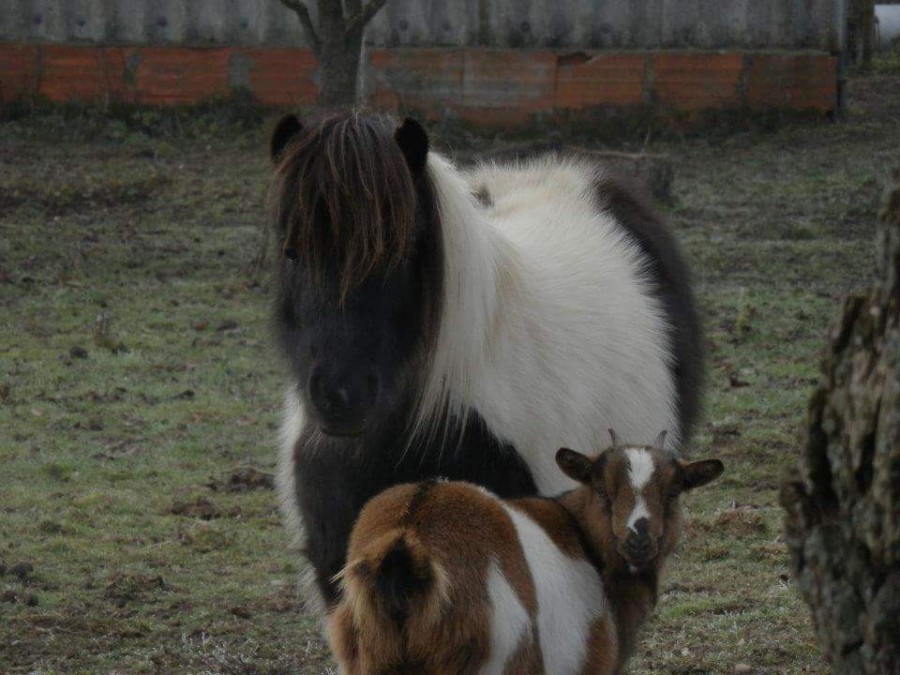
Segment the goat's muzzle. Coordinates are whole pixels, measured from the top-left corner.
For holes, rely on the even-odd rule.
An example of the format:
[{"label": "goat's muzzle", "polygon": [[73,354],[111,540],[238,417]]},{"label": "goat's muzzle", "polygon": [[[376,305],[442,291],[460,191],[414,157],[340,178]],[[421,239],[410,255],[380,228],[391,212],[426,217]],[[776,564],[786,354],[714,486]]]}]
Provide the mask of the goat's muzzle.
[{"label": "goat's muzzle", "polygon": [[639,569],[647,568],[658,555],[658,543],[648,534],[647,520],[643,517],[631,528],[624,542],[620,542],[618,547],[619,552],[632,567]]}]

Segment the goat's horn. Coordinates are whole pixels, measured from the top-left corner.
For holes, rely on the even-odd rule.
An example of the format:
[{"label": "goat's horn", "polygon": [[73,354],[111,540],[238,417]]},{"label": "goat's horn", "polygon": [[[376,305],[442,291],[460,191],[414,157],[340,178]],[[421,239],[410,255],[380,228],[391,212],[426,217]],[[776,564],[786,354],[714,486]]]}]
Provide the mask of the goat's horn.
[{"label": "goat's horn", "polygon": [[619,445],[618,439],[616,434],[612,428],[611,427],[608,431],[610,435],[613,448],[617,448]]},{"label": "goat's horn", "polygon": [[654,443],[655,448],[661,451],[664,449],[665,439],[667,435],[667,431],[663,430],[657,437]]}]

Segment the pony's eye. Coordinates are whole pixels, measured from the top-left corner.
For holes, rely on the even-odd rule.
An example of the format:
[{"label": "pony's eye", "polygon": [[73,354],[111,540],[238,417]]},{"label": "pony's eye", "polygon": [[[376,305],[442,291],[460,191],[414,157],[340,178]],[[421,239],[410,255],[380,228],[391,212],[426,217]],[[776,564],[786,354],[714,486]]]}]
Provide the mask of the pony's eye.
[{"label": "pony's eye", "polygon": [[286,247],[283,252],[285,258],[289,260],[296,260],[298,256],[297,249],[292,247]]}]

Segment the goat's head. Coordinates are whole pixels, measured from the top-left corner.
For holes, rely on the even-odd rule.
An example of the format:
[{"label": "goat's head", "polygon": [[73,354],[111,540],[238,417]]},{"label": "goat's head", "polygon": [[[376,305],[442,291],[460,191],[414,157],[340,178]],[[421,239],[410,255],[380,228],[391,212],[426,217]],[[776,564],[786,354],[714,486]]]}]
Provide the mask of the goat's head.
[{"label": "goat's head", "polygon": [[666,431],[661,433],[652,446],[620,444],[611,429],[612,446],[594,459],[564,447],[557,452],[556,461],[564,473],[581,484],[585,494],[580,524],[588,536],[606,558],[619,557],[634,571],[651,568],[672,552],[680,535],[681,525],[680,495],[684,492],[711,482],[723,472],[724,466],[717,458],[686,462],[664,448]]}]

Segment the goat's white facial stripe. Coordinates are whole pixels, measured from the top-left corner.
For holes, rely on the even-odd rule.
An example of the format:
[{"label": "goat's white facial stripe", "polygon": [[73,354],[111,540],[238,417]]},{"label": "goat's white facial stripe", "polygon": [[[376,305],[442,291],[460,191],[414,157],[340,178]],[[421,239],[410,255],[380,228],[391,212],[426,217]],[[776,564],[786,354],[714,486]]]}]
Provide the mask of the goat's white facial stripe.
[{"label": "goat's white facial stripe", "polygon": [[629,476],[632,487],[636,494],[648,483],[655,469],[653,458],[650,452],[644,449],[636,448],[630,448],[625,451],[629,461]]},{"label": "goat's white facial stripe", "polygon": [[647,450],[636,448],[630,448],[626,450],[626,455],[629,461],[629,477],[632,489],[635,495],[635,505],[629,516],[626,524],[629,529],[634,530],[636,522],[643,518],[649,518],[650,515],[642,491],[652,477],[655,467],[652,455]]},{"label": "goat's white facial stripe", "polygon": [[492,609],[490,660],[481,668],[480,675],[502,675],[506,670],[506,663],[515,652],[531,622],[525,608],[495,561],[490,564],[486,583]]},{"label": "goat's white facial stripe", "polygon": [[642,518],[649,518],[650,515],[645,501],[643,495],[637,495],[635,506],[630,514],[626,524],[627,528],[636,531],[635,524]]}]

